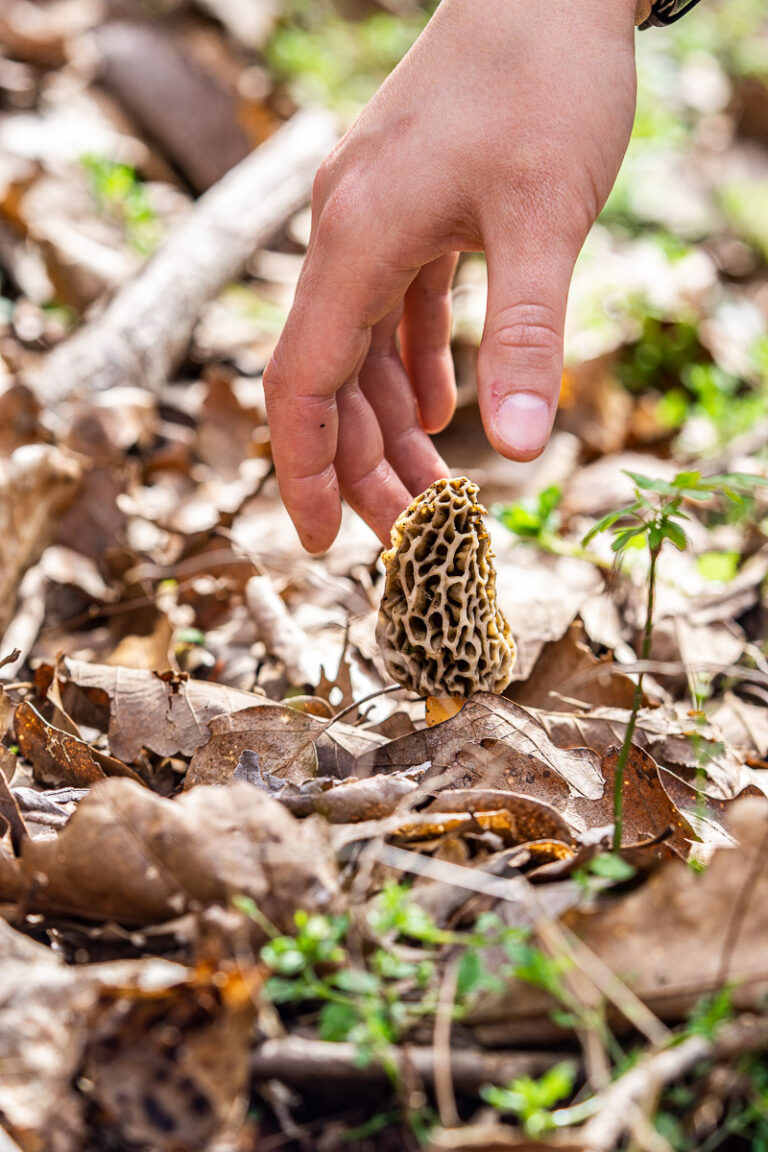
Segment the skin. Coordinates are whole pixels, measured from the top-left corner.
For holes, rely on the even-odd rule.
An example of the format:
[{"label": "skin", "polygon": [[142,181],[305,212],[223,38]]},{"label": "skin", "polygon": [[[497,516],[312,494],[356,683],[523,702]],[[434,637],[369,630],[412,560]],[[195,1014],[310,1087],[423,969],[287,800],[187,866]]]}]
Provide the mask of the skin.
[{"label": "skin", "polygon": [[574,261],[615,180],[630,134],[635,107],[634,0],[443,0],[426,30],[321,167],[314,182],[311,240],[291,313],[264,377],[274,459],[282,497],[307,551],[318,554],[331,544],[339,529],[342,495],[387,544],[392,522],[413,497],[448,470],[428,437],[448,424],[455,408],[455,386],[450,349],[450,289],[459,251],[486,251],[489,280],[488,310],[478,362],[478,404],[490,444],[506,458],[530,461],[542,452],[550,433],[560,391],[565,308]]}]

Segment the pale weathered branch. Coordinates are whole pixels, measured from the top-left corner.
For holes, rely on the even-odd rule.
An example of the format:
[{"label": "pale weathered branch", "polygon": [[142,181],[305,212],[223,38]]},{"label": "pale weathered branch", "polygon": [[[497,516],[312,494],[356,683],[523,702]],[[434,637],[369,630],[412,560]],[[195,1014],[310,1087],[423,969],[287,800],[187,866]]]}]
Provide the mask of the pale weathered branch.
[{"label": "pale weathered branch", "polygon": [[57,348],[29,381],[47,407],[71,397],[122,385],[134,385],[156,390],[165,383],[185,353],[201,309],[241,273],[250,256],[309,198],[315,170],[336,139],[332,116],[321,111],[305,111],[298,114],[205,194],[137,276],[123,286],[104,312]]},{"label": "pale weathered branch", "polygon": [[691,1036],[678,1045],[649,1054],[597,1096],[595,1102],[595,1114],[579,1132],[584,1152],[611,1152],[619,1146],[622,1135],[631,1128],[636,1110],[653,1091],[684,1076],[689,1070],[702,1061],[727,1058],[738,1053],[764,1050],[768,1045],[768,1018],[745,1015],[722,1027],[714,1039],[701,1035]]}]

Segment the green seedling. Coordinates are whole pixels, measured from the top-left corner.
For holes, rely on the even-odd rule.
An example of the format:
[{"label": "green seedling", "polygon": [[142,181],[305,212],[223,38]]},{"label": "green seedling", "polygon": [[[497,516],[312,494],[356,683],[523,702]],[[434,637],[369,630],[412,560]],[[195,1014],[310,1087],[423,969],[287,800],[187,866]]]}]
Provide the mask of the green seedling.
[{"label": "green seedling", "polygon": [[562,496],[562,491],[557,485],[550,485],[535,496],[507,504],[496,504],[491,507],[491,514],[511,532],[519,537],[521,541],[533,544],[545,552],[584,559],[603,567],[602,561],[591,552],[587,552],[576,544],[563,538],[560,533],[561,521],[558,509]]},{"label": "green seedling", "polygon": [[512,1114],[520,1120],[526,1133],[536,1139],[556,1126],[551,1115],[554,1106],[573,1092],[576,1075],[575,1065],[570,1062],[563,1062],[552,1067],[537,1080],[527,1076],[517,1078],[504,1088],[488,1085],[481,1088],[481,1095],[485,1101],[500,1112]]},{"label": "green seedling", "polygon": [[634,501],[627,506],[604,516],[584,537],[583,544],[587,545],[600,533],[610,530],[613,534],[612,550],[618,557],[639,544],[646,549],[649,561],[645,623],[642,635],[640,655],[641,663],[626,732],[615,770],[613,851],[618,852],[622,845],[624,777],[643,696],[643,680],[652,645],[658,559],[666,543],[683,552],[689,544],[683,525],[690,518],[683,506],[692,503],[704,504],[723,499],[743,514],[756,490],[768,485],[768,480],[761,477],[736,473],[704,477],[698,471],[686,471],[676,475],[671,482],[627,471],[634,485]]},{"label": "green seedling", "polygon": [[129,165],[117,162],[102,156],[87,153],[80,161],[90,178],[92,193],[101,211],[121,225],[128,245],[143,256],[149,253],[157,246],[160,235],[159,221],[147,195],[146,189],[133,168]]}]

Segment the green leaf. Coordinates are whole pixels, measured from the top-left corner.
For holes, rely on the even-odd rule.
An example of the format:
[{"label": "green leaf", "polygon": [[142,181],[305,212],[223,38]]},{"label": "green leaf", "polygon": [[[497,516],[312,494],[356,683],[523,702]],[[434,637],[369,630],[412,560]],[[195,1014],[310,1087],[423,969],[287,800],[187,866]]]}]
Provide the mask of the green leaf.
[{"label": "green leaf", "polygon": [[343,991],[362,996],[375,995],[381,992],[381,979],[376,975],[360,969],[352,968],[343,968],[328,978],[328,982]]},{"label": "green leaf", "polygon": [[737,551],[713,551],[700,554],[696,560],[696,569],[704,579],[726,583],[730,582],[737,573],[741,554]]},{"label": "green leaf", "polygon": [[266,980],[264,987],[265,994],[272,1003],[277,1004],[301,1001],[307,999],[307,990],[303,981],[291,980],[280,977],[271,977]]},{"label": "green leaf", "polygon": [[318,1024],[318,1034],[321,1040],[335,1042],[340,1042],[348,1039],[352,1031],[360,1022],[359,1014],[352,1004],[332,1002],[324,1005],[320,1012]]},{"label": "green leaf", "polygon": [[675,488],[672,483],[659,478],[654,478],[627,470],[623,470],[625,474],[631,479],[637,488],[643,491],[650,491],[665,495],[671,495],[675,494]]},{"label": "green leaf", "polygon": [[663,536],[667,539],[677,548],[681,551],[685,551],[688,545],[688,540],[684,531],[677,525],[669,521],[663,526]]},{"label": "green leaf", "polygon": [[520,1118],[527,1134],[536,1137],[555,1126],[550,1114],[554,1105],[572,1093],[575,1081],[576,1069],[573,1062],[567,1061],[550,1068],[538,1081],[526,1076],[517,1078],[506,1087],[484,1085],[480,1091],[481,1097],[499,1111],[510,1113]]},{"label": "green leaf", "polygon": [[609,529],[621,519],[624,517],[632,514],[639,510],[639,505],[636,503],[614,512],[609,513],[601,518],[584,536],[581,543],[585,546],[591,542],[597,535]]},{"label": "green leaf", "polygon": [[304,971],[307,966],[307,957],[296,945],[292,938],[281,937],[264,945],[261,950],[260,955],[262,960],[271,970],[284,976],[296,975]]},{"label": "green leaf", "polygon": [[457,975],[456,997],[459,1004],[470,997],[483,991],[498,990],[503,987],[503,982],[496,976],[489,972],[479,951],[474,948],[467,948],[461,958]]},{"label": "green leaf", "polygon": [[618,530],[611,545],[612,551],[617,552],[624,550],[632,541],[646,534],[649,530],[647,526],[643,525],[629,529]]},{"label": "green leaf", "polygon": [[619,855],[612,853],[602,853],[586,864],[586,869],[595,876],[614,881],[618,883],[627,881],[635,876],[637,870]]}]

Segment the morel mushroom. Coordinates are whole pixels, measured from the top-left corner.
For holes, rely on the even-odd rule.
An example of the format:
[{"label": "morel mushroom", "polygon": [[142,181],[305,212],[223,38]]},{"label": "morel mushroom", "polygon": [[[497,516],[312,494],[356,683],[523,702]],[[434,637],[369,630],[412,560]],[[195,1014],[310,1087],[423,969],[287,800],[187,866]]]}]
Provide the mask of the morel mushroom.
[{"label": "morel mushroom", "polygon": [[387,575],[375,633],[388,671],[397,683],[423,696],[466,697],[478,690],[501,692],[510,680],[516,652],[507,621],[497,606],[493,555],[482,517],[486,509],[477,502],[478,486],[464,477],[436,481],[405,510],[392,528],[392,547],[382,555]]}]

